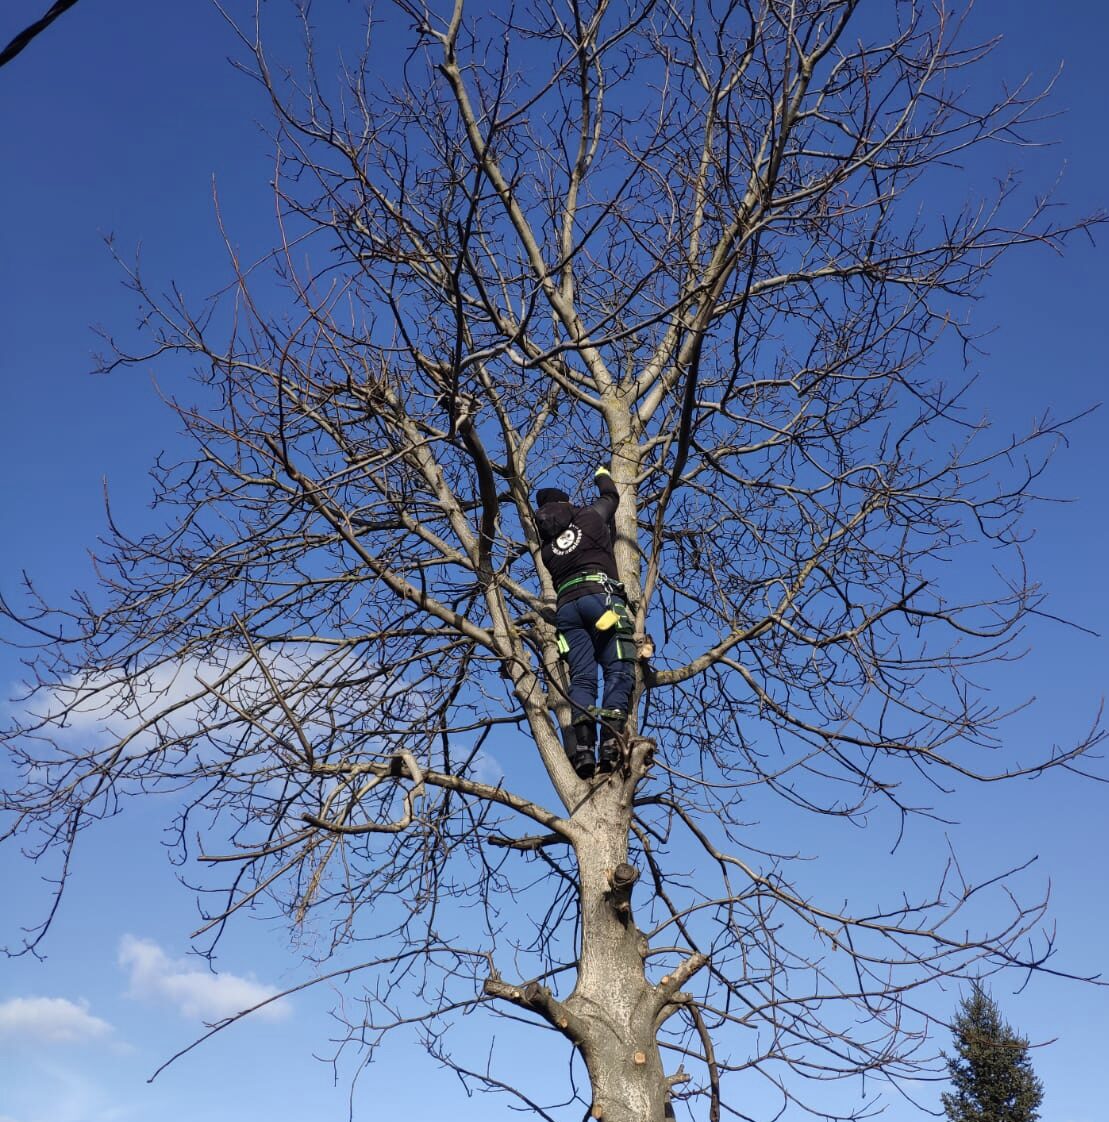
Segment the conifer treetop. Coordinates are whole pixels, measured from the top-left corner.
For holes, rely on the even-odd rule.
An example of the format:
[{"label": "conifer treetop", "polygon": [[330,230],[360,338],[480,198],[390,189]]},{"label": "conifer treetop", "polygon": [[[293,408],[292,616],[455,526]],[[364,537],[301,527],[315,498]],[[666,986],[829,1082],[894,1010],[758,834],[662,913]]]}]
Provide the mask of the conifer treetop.
[{"label": "conifer treetop", "polygon": [[1043,1096],[1042,1084],[1033,1072],[1029,1055],[1029,1041],[1003,1020],[998,1005],[977,982],[962,1002],[952,1027],[955,1040],[955,1056],[946,1059],[954,1090],[942,1095],[942,1102],[948,1122],[1036,1122]]}]

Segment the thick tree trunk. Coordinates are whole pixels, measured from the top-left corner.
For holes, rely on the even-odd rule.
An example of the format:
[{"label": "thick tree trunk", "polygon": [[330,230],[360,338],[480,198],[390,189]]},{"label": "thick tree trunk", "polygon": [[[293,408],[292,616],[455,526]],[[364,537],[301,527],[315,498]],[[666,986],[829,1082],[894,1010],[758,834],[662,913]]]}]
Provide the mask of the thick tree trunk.
[{"label": "thick tree trunk", "polygon": [[[577,986],[565,1005],[574,1015],[577,1041],[588,1070],[593,1091],[592,1116],[605,1122],[663,1122],[668,1088],[657,1041],[658,992],[645,976],[646,940],[634,924],[631,896],[636,874],[628,863],[628,839],[635,782],[641,775],[645,756],[636,752],[629,779],[622,771],[593,789],[590,799],[573,816],[581,835],[575,845],[580,874],[581,948]],[[622,497],[616,516],[618,531],[615,552],[621,577],[634,598],[640,582],[635,481],[640,467],[640,450],[633,436],[629,403],[614,395],[607,398],[605,410],[613,452],[611,470]],[[634,735],[639,691],[638,682],[628,732]]]},{"label": "thick tree trunk", "polygon": [[644,965],[646,942],[631,918],[630,897],[636,873],[626,862],[632,782],[616,777],[594,788],[591,797],[574,818],[583,838],[576,846],[580,875],[582,944],[577,985],[564,1006],[572,1015],[576,1040],[587,1065],[593,1089],[592,1117],[609,1122],[663,1122],[667,1084],[656,1039],[656,1017],[660,1002],[659,991],[646,979]]}]

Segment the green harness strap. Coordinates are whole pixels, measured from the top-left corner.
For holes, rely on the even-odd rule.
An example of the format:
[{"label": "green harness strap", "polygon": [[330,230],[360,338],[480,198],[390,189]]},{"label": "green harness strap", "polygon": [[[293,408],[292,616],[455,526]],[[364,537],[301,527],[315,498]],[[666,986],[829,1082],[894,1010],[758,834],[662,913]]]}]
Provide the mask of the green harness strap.
[{"label": "green harness strap", "polygon": [[[635,662],[638,658],[638,647],[633,638],[634,626],[626,601],[626,594],[618,581],[602,572],[591,572],[574,576],[557,587],[557,595],[561,597],[566,592],[587,583],[595,583],[603,586],[609,607],[594,624],[595,630],[603,633],[610,630],[614,631],[616,657],[621,662]],[[558,651],[562,659],[568,659],[570,645],[560,631],[557,635]]]},{"label": "green harness strap", "polygon": [[600,583],[613,582],[613,578],[609,577],[608,574],[591,572],[574,577],[560,585],[556,591],[556,596],[560,596],[567,591],[584,583]]}]

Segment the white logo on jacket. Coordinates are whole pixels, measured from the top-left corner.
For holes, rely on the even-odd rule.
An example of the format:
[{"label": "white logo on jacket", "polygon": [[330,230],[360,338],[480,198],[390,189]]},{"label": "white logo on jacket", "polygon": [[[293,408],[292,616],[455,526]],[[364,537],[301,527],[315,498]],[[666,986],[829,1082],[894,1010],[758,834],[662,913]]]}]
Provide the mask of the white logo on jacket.
[{"label": "white logo on jacket", "polygon": [[552,549],[555,554],[564,556],[572,552],[581,543],[582,533],[579,527],[572,523],[553,543]]}]

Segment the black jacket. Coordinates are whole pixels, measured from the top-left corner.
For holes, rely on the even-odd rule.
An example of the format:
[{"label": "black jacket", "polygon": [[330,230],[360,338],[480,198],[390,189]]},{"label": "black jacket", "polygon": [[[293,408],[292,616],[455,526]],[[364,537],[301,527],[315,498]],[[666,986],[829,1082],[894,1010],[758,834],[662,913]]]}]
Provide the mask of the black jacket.
[{"label": "black jacket", "polygon": [[[541,557],[557,588],[571,578],[590,572],[605,573],[614,580],[618,579],[613,550],[611,521],[619,502],[619,492],[608,473],[601,473],[594,479],[601,495],[592,505],[576,508],[568,502],[556,501],[546,503],[536,511],[536,523],[542,543]],[[558,598],[561,604],[598,591],[596,586],[584,583],[569,590]]]}]

